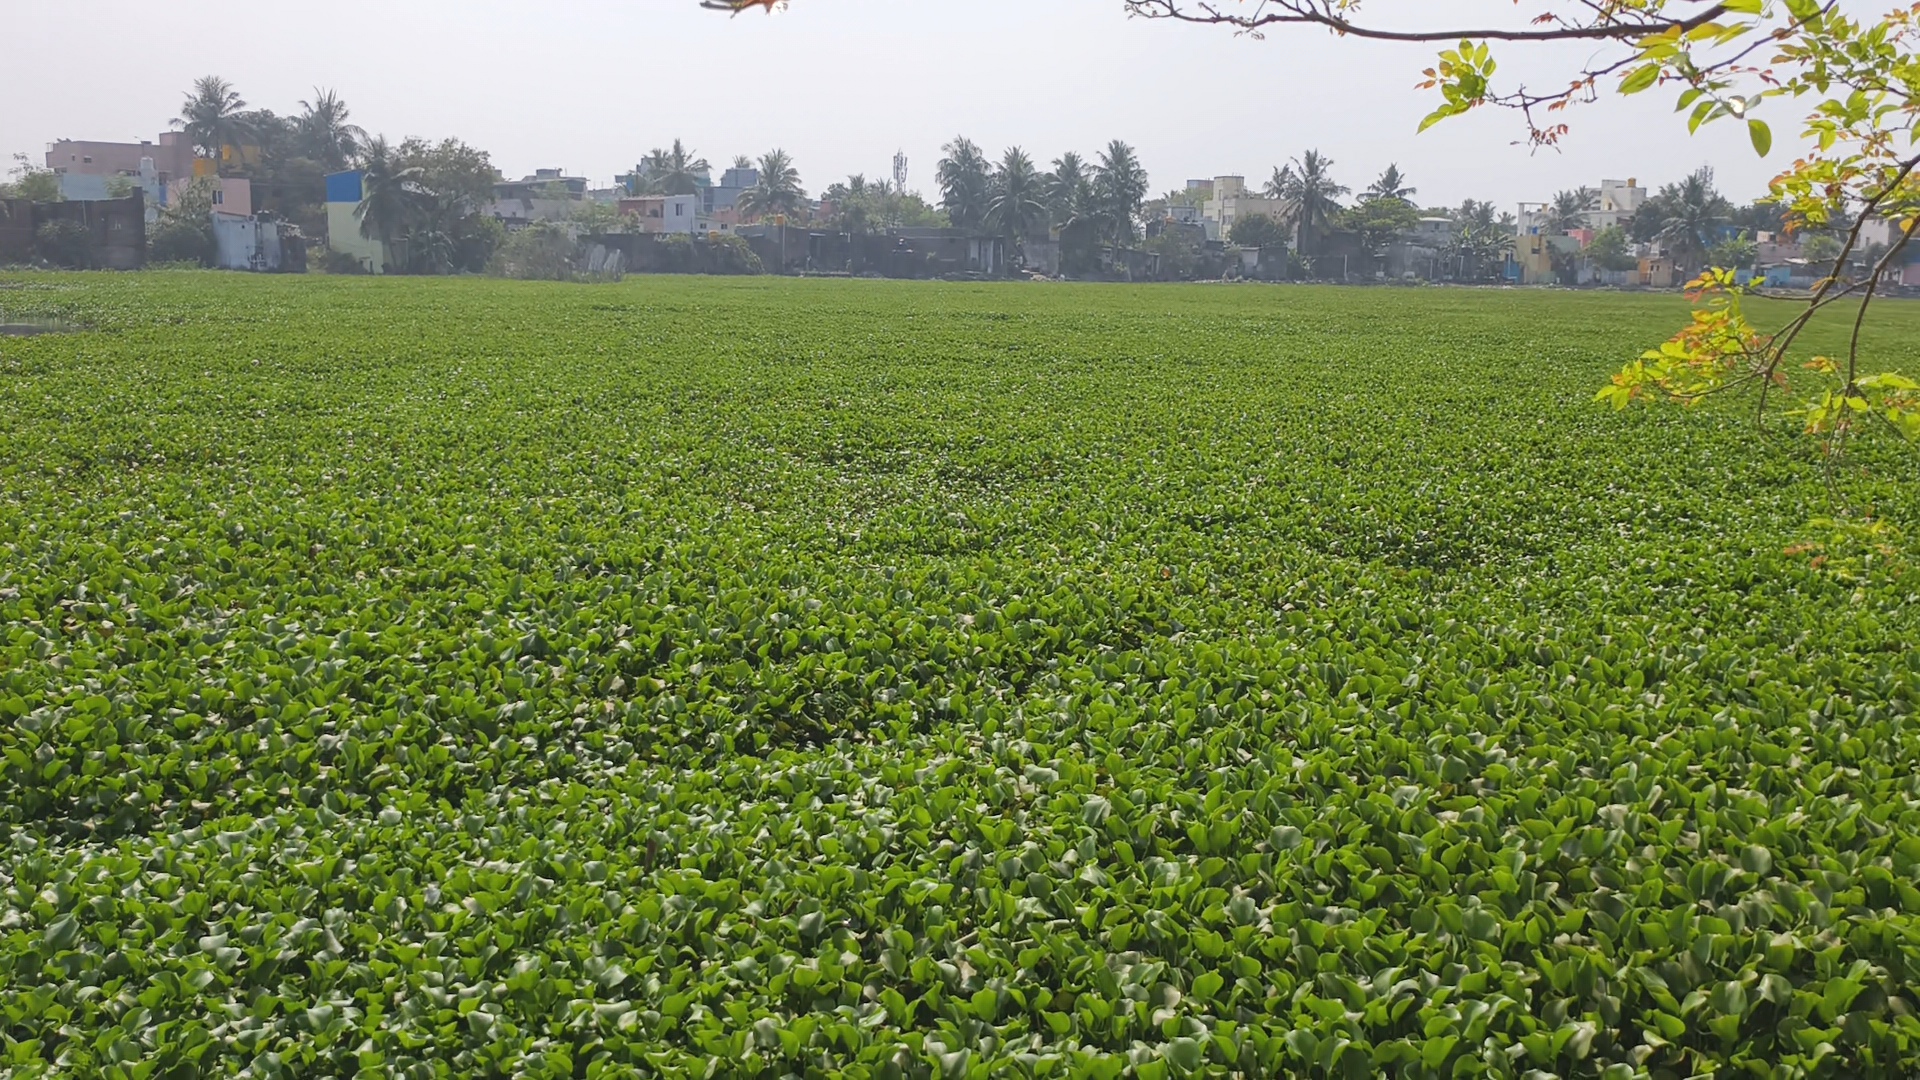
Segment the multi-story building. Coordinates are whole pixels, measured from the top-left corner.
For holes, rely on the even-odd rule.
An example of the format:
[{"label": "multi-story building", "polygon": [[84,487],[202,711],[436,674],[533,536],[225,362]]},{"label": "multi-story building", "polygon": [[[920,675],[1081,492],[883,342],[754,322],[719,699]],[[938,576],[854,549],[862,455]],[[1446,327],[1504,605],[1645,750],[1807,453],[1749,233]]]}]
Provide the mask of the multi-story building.
[{"label": "multi-story building", "polygon": [[1217,177],[1211,182],[1212,193],[1203,205],[1202,213],[1210,239],[1229,239],[1234,225],[1249,216],[1263,215],[1279,223],[1288,219],[1288,208],[1285,200],[1271,199],[1249,192],[1244,176],[1226,175]]},{"label": "multi-story building", "polygon": [[120,142],[61,140],[48,144],[45,157],[47,168],[59,174],[138,177],[144,161],[151,161],[161,186],[196,175],[194,148],[186,135],[180,132],[166,132],[159,135],[156,141]]},{"label": "multi-story building", "polygon": [[1603,180],[1600,187],[1598,207],[1587,214],[1587,226],[1597,232],[1608,227],[1624,225],[1646,201],[1648,197],[1647,189],[1639,186],[1636,179],[1631,178],[1623,182],[1618,180]]}]

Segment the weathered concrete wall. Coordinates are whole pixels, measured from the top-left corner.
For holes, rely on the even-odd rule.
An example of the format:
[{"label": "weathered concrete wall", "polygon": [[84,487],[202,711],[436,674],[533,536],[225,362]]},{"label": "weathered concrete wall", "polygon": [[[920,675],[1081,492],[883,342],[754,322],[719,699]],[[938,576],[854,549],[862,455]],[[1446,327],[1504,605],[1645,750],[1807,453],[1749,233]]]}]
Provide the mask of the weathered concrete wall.
[{"label": "weathered concrete wall", "polygon": [[76,221],[86,228],[89,238],[88,267],[129,270],[144,267],[146,256],[146,220],[144,195],[138,192],[124,199],[60,202],[33,202],[9,199],[5,204],[5,221],[0,221],[0,262],[26,263],[36,260],[35,240],[39,227],[54,221]]}]

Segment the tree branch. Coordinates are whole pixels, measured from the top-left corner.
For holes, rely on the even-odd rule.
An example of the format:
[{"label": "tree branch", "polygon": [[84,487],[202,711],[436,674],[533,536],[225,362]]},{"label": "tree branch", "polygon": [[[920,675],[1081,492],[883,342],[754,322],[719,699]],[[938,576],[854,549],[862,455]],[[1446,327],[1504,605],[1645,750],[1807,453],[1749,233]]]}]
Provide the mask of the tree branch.
[{"label": "tree branch", "polygon": [[1391,31],[1360,25],[1310,0],[1260,0],[1253,15],[1225,13],[1211,2],[1198,2],[1191,11],[1178,0],[1127,0],[1128,12],[1142,17],[1211,25],[1228,25],[1250,33],[1274,25],[1303,24],[1324,26],[1340,34],[1374,40],[1419,43],[1489,40],[1532,42],[1583,40],[1630,40],[1676,30],[1684,34],[1729,12],[1728,5],[1720,1],[1684,19],[1661,19],[1620,22],[1609,21],[1533,30],[1499,29],[1466,29],[1419,31]]}]

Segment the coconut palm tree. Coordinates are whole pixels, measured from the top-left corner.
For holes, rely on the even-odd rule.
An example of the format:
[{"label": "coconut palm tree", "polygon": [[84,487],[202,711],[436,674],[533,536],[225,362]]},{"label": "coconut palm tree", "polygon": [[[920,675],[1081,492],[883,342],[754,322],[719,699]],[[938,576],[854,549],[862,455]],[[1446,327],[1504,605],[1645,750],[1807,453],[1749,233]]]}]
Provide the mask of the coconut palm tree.
[{"label": "coconut palm tree", "polygon": [[381,136],[367,141],[362,159],[363,197],[353,214],[359,219],[361,236],[389,246],[410,231],[423,214],[431,197],[423,182],[425,172],[417,166],[408,166],[398,152]]},{"label": "coconut palm tree", "polygon": [[1090,194],[1091,179],[1086,164],[1079,154],[1069,151],[1053,161],[1051,171],[1043,178],[1051,221],[1056,225],[1066,225],[1084,206],[1084,195]]},{"label": "coconut palm tree", "polygon": [[991,179],[985,223],[1006,241],[1009,251],[1017,256],[1021,254],[1024,242],[1036,229],[1044,228],[1048,213],[1044,178],[1028,155],[1017,146],[1007,150]]},{"label": "coconut palm tree", "polygon": [[1274,168],[1271,176],[1261,190],[1262,197],[1271,200],[1282,200],[1290,198],[1290,193],[1296,182],[1295,175],[1290,165]]},{"label": "coconut palm tree", "polygon": [[1407,179],[1395,163],[1389,165],[1381,175],[1363,194],[1363,199],[1393,198],[1412,205],[1412,197],[1417,194],[1417,189],[1407,184]]},{"label": "coconut palm tree", "polygon": [[1704,165],[1678,184],[1666,185],[1660,194],[1663,214],[1656,235],[1679,267],[1691,270],[1701,266],[1718,230],[1732,218],[1733,207],[1715,188],[1713,168]]},{"label": "coconut palm tree", "polygon": [[805,201],[805,191],[801,186],[799,174],[790,157],[784,150],[776,148],[763,155],[756,166],[759,173],[759,180],[754,186],[742,192],[736,205],[742,217],[753,218],[782,214],[795,214]]},{"label": "coconut palm tree", "polygon": [[333,90],[315,87],[313,100],[300,102],[303,113],[294,121],[303,154],[327,168],[344,169],[358,154],[369,137],[364,129],[350,122],[350,111],[342,98]]},{"label": "coconut palm tree", "polygon": [[1103,230],[1115,246],[1131,242],[1135,235],[1135,222],[1149,189],[1148,174],[1139,161],[1134,148],[1120,140],[1113,140],[1101,155],[1094,176],[1094,194]]},{"label": "coconut palm tree", "polygon": [[1571,191],[1563,190],[1557,193],[1547,209],[1545,225],[1550,234],[1566,234],[1585,227],[1588,213],[1598,207],[1598,192],[1590,187],[1582,187]]},{"label": "coconut palm tree", "polygon": [[937,166],[937,178],[941,193],[941,204],[955,228],[966,229],[977,227],[985,223],[990,197],[991,168],[980,148],[966,137],[958,137],[943,147],[943,157]]},{"label": "coconut palm tree", "polygon": [[1335,162],[1316,151],[1311,149],[1291,164],[1290,179],[1283,187],[1281,197],[1288,201],[1291,217],[1298,230],[1298,247],[1303,254],[1312,254],[1318,241],[1342,208],[1339,199],[1349,193],[1349,189],[1334,180],[1330,171]]},{"label": "coconut palm tree", "polygon": [[1061,247],[1062,269],[1069,273],[1086,272],[1096,264],[1095,249],[1097,241],[1097,199],[1094,191],[1092,170],[1078,153],[1068,151],[1055,160],[1044,182],[1051,223],[1058,228]]},{"label": "coconut palm tree", "polygon": [[685,147],[681,139],[676,138],[670,149],[656,149],[650,152],[643,161],[642,173],[649,193],[672,195],[696,193],[711,171],[708,161]]},{"label": "coconut palm tree", "polygon": [[171,122],[185,132],[201,156],[219,161],[225,148],[238,149],[247,144],[250,134],[243,112],[247,104],[229,82],[217,76],[209,75],[196,80],[191,91],[186,94],[181,114]]}]

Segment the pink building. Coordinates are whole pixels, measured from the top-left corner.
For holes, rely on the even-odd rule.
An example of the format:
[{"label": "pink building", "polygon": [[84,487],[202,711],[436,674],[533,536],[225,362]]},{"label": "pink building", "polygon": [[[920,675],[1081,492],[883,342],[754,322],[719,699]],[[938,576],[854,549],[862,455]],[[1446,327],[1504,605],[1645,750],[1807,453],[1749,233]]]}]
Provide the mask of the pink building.
[{"label": "pink building", "polygon": [[136,143],[63,140],[48,145],[45,165],[57,174],[96,175],[105,176],[136,175],[140,172],[142,159],[152,159],[162,185],[194,175],[194,151],[186,135],[177,131],[159,134],[157,142],[143,141]]},{"label": "pink building", "polygon": [[250,180],[246,178],[226,177],[218,178],[204,177],[199,179],[177,179],[168,183],[166,205],[173,205],[178,202],[182,192],[191,184],[202,183],[218,185],[213,192],[214,211],[242,217],[252,217]]}]

